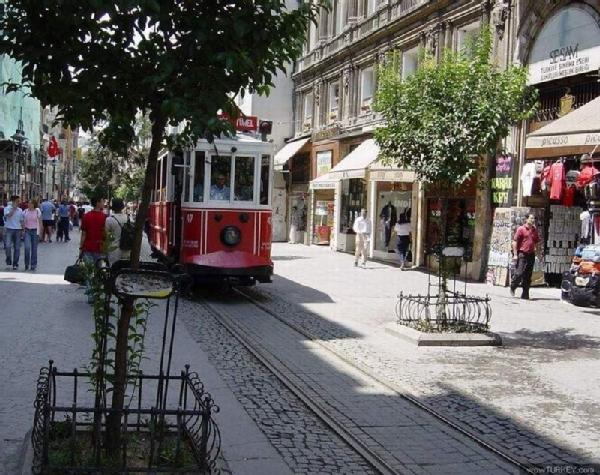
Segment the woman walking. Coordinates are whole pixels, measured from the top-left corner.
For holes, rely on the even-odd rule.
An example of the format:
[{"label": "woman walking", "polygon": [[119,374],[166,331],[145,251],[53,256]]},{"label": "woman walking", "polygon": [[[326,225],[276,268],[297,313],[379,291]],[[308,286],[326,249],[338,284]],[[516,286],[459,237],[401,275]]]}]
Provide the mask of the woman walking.
[{"label": "woman walking", "polygon": [[407,217],[405,213],[400,215],[398,220],[394,228],[397,236],[396,251],[398,255],[401,266],[400,269],[404,271],[405,267],[407,254],[410,244],[411,224]]},{"label": "woman walking", "polygon": [[37,266],[38,229],[43,228],[42,221],[42,214],[38,206],[37,200],[33,199],[28,202],[28,207],[24,212],[23,228],[24,232],[25,271],[30,270],[35,271]]}]

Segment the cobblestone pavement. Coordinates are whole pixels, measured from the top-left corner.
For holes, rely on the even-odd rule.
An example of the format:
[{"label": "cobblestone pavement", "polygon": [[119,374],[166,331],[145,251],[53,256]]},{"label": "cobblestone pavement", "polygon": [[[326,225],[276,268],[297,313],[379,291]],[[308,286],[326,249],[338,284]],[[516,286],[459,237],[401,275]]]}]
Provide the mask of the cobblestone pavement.
[{"label": "cobblestone pavement", "polygon": [[[462,435],[375,381],[363,375],[330,353],[307,341],[302,335],[256,307],[250,306],[246,300],[232,295],[221,299],[210,297],[211,304],[242,327],[242,331],[269,353],[311,400],[316,401],[350,432],[398,473],[473,473],[517,473],[518,469]],[[213,316],[198,307],[191,306],[186,321],[198,328],[199,341],[215,352],[215,365],[231,377],[233,391],[240,391],[238,398],[246,399],[247,394],[253,395],[253,402],[258,404],[257,408],[251,407],[251,411],[260,410],[253,418],[262,426],[267,419],[265,431],[287,460],[292,456],[281,445],[281,430],[272,430],[271,423],[281,427],[281,416],[296,412],[289,404],[282,414],[265,412],[263,405],[267,407],[282,399],[282,392],[272,390],[276,386],[268,373],[263,381],[257,380],[258,368],[247,368],[249,358],[230,337],[219,330],[215,336]],[[318,446],[306,448],[300,457],[310,459],[321,450]],[[248,383],[244,374],[249,370],[254,374]],[[305,428],[290,428],[304,435]],[[296,472],[298,466],[289,464]],[[348,471],[342,465],[341,472]]]},{"label": "cobblestone pavement", "polygon": [[489,287],[484,284],[469,285],[469,293],[480,295],[490,292],[493,300],[492,330],[501,334],[506,344],[499,348],[418,348],[385,333],[384,326],[394,321],[395,296],[402,290],[424,293],[428,276],[417,271],[400,273],[396,267],[371,262],[366,270],[352,268],[352,257],[321,248],[296,245],[276,244],[273,251],[277,275],[272,286],[264,285],[250,291],[251,295],[288,322],[319,342],[380,379],[407,393],[524,462],[540,464],[598,463],[600,459],[600,438],[596,429],[600,420],[600,409],[598,405],[600,374],[600,324],[597,310],[582,309],[559,303],[559,291],[552,289],[533,289],[533,301],[525,302],[508,298],[506,289]]}]

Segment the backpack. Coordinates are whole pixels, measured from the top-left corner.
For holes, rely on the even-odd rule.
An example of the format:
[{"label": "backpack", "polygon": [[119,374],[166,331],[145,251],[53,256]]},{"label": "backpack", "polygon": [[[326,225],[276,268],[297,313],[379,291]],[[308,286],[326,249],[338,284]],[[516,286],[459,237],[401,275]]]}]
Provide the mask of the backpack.
[{"label": "backpack", "polygon": [[135,227],[133,223],[132,224],[128,215],[127,219],[127,223],[121,224],[113,215],[113,218],[117,223],[121,229],[121,233],[119,241],[119,249],[122,251],[131,251],[133,247],[135,232]]}]

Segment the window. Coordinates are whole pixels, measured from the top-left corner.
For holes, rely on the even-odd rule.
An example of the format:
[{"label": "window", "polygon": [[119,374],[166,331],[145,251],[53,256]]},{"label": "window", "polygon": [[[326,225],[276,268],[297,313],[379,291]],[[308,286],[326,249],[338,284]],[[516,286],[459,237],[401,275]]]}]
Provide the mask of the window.
[{"label": "window", "polygon": [[310,153],[305,153],[301,154],[296,154],[292,159],[291,173],[292,177],[292,183],[308,183],[310,180],[310,168],[311,162],[310,157]]},{"label": "window", "polygon": [[211,159],[211,184],[209,196],[209,200],[222,201],[229,201],[231,193],[230,183],[231,173],[231,156],[219,156],[213,155]]},{"label": "window", "polygon": [[364,0],[364,2],[363,6],[365,14],[364,16],[367,17],[374,13],[376,4],[376,0]]},{"label": "window", "polygon": [[477,37],[480,31],[480,26],[479,22],[474,22],[457,28],[456,33],[456,50],[464,53],[470,56],[473,43]]},{"label": "window", "polygon": [[184,177],[183,190],[182,201],[190,201],[189,191],[191,187],[191,178],[192,178],[191,174],[190,165],[191,161],[190,157],[192,152],[186,151],[184,154]]},{"label": "window", "polygon": [[374,71],[372,67],[364,69],[361,73],[361,105],[363,110],[369,110],[372,102],[374,91]]},{"label": "window", "polygon": [[249,156],[235,156],[235,170],[234,193],[234,201],[254,201],[254,173],[255,157]]},{"label": "window", "polygon": [[270,167],[271,155],[262,155],[261,159],[260,180],[260,205],[269,205],[270,178]]},{"label": "window", "polygon": [[194,167],[193,195],[192,200],[194,202],[204,202],[204,193],[205,171],[205,152],[198,151],[194,153],[195,160]]},{"label": "window", "polygon": [[402,53],[402,78],[405,79],[411,75],[417,70],[418,66],[418,56],[419,52],[417,46]]},{"label": "window", "polygon": [[313,96],[312,91],[311,93],[307,93],[304,97],[304,116],[305,122],[311,119],[312,119],[313,111]]},{"label": "window", "polygon": [[329,85],[329,109],[330,113],[334,113],[337,116],[339,101],[340,86],[338,82]]}]

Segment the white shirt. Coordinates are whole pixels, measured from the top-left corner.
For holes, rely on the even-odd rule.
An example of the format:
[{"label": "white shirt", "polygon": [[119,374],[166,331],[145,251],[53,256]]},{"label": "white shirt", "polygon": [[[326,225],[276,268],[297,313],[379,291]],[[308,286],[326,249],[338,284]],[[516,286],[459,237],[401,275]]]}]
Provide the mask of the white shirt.
[{"label": "white shirt", "polygon": [[109,263],[112,264],[121,259],[129,259],[130,255],[130,251],[124,251],[118,248],[121,236],[122,227],[127,221],[127,215],[122,213],[117,214],[115,213],[108,217],[105,222],[105,229],[108,235],[112,236],[112,240],[109,246],[110,250],[108,256]]},{"label": "white shirt", "polygon": [[532,195],[532,191],[533,185],[534,180],[537,175],[536,170],[536,163],[526,163],[523,167],[522,174],[521,178],[523,187],[523,191],[522,195],[525,197],[528,197]]},{"label": "white shirt", "polygon": [[368,218],[364,218],[360,216],[356,218],[356,219],[353,226],[353,231],[358,234],[363,234],[370,235],[371,233],[371,224],[369,219]]},{"label": "white shirt", "polygon": [[395,231],[398,236],[406,236],[410,235],[411,229],[411,223],[395,223],[397,224],[393,227]]}]

